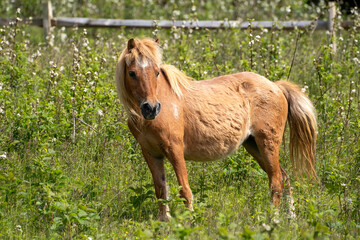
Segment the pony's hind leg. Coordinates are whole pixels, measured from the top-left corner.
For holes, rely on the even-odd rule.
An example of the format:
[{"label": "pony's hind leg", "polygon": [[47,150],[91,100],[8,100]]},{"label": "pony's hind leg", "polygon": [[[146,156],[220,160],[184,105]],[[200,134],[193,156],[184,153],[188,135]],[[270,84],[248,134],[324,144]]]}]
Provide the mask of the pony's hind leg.
[{"label": "pony's hind leg", "polygon": [[271,191],[272,201],[275,206],[279,206],[280,202],[281,194],[283,190],[282,173],[279,163],[279,151],[281,139],[273,139],[271,134],[267,135],[263,133],[267,132],[262,129],[257,132],[254,132],[254,136],[250,136],[243,144],[247,151],[252,155],[262,168],[268,175],[270,191]]}]

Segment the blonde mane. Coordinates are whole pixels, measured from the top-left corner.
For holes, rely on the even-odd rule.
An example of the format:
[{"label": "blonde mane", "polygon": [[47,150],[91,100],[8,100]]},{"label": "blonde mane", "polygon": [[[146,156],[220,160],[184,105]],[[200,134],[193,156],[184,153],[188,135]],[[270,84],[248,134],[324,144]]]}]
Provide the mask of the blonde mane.
[{"label": "blonde mane", "polygon": [[191,78],[187,76],[174,66],[170,65],[162,65],[162,51],[158,43],[151,39],[143,39],[141,40],[135,39],[135,47],[129,51],[127,47],[123,50],[117,63],[116,67],[116,71],[115,78],[118,95],[127,113],[131,116],[136,116],[140,115],[134,110],[137,104],[135,99],[131,96],[126,86],[125,79],[125,72],[126,66],[130,66],[134,62],[139,63],[145,59],[159,67],[165,76],[174,94],[180,98],[183,96],[183,90],[191,90]]}]

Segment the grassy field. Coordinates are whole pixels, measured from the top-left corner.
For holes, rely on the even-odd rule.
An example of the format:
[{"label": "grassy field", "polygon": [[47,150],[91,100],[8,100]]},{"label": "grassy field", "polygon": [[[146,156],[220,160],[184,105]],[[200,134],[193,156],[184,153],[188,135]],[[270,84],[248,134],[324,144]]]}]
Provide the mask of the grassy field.
[{"label": "grassy field", "polygon": [[[123,29],[54,29],[54,43],[51,47],[43,44],[42,28],[14,24],[0,29],[0,239],[7,239],[360,239],[360,231],[360,18],[357,13],[351,16],[339,16],[339,20],[347,18],[355,21],[357,27],[346,31],[337,26],[337,54],[331,52],[331,39],[326,31],[316,32],[311,29],[287,31],[225,29],[215,31],[186,29],[182,28],[141,30]],[[206,163],[187,163],[189,179],[194,196],[194,212],[187,211],[178,195],[179,188],[171,165],[166,163],[167,177],[171,194],[170,206],[173,219],[165,223],[157,221],[158,209],[150,173],[139,149],[126,124],[126,115],[117,97],[114,81],[114,69],[117,58],[130,37],[159,37],[164,53],[164,62],[176,66],[196,80],[243,71],[254,71],[272,80],[288,79],[301,85],[315,105],[318,116],[318,131],[316,167],[320,182],[295,178],[289,158],[287,134],[282,148],[280,163],[291,176],[297,219],[288,219],[285,209],[281,208],[278,217],[270,203],[267,176],[244,149],[221,161]],[[327,9],[322,1],[318,7],[307,5],[299,1],[273,1],[255,4],[248,1],[157,1],[106,1],[87,2],[58,1],[54,3],[56,16],[80,16],[159,19],[232,19],[241,17],[259,20],[313,19],[325,17]],[[41,16],[41,11],[36,0],[10,2],[5,0],[0,4],[2,16]]]}]

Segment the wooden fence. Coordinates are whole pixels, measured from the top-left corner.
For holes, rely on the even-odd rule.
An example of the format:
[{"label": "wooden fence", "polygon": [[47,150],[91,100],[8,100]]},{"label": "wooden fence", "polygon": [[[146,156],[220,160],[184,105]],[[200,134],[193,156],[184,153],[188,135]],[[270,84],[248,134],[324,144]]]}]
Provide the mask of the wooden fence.
[{"label": "wooden fence", "polygon": [[[53,17],[52,6],[50,1],[43,3],[43,14],[42,18],[24,19],[17,22],[37,26],[44,28],[44,33],[45,41],[49,40],[49,36],[51,32],[51,27],[84,27],[88,28],[95,27],[117,28],[121,27],[138,28],[157,28],[155,27],[165,28],[180,27],[198,29],[213,29],[230,28],[247,29],[250,24],[253,29],[258,29],[262,28],[271,29],[280,29],[291,30],[296,28],[301,29],[310,27],[316,30],[329,30],[334,40],[335,36],[334,20],[336,16],[336,7],[335,2],[329,2],[329,16],[327,21],[320,20],[314,21],[253,21],[250,23],[249,21],[199,21],[201,20],[191,21],[187,20],[181,21],[180,20],[176,21],[163,20],[159,21],[147,20],[125,19],[104,19],[82,18],[60,17]],[[355,25],[352,21],[345,21],[340,23],[345,30]],[[14,19],[0,18],[0,25],[7,25],[16,20]],[[336,51],[336,46],[334,41],[333,44],[334,51]]]}]

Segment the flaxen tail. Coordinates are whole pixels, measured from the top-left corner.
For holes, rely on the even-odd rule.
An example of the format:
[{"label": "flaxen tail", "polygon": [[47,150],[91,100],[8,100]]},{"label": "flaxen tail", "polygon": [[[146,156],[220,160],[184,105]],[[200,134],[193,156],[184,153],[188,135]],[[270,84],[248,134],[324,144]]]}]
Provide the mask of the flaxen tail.
[{"label": "flaxen tail", "polygon": [[279,81],[275,83],[282,91],[288,102],[288,121],[290,128],[290,158],[296,170],[301,173],[305,172],[316,179],[317,177],[314,164],[315,164],[315,152],[317,129],[316,113],[313,105],[309,99],[300,89],[296,84],[286,81]]}]

